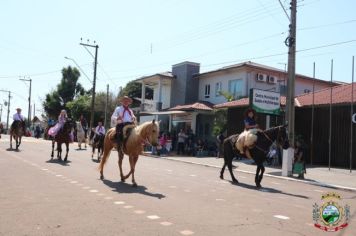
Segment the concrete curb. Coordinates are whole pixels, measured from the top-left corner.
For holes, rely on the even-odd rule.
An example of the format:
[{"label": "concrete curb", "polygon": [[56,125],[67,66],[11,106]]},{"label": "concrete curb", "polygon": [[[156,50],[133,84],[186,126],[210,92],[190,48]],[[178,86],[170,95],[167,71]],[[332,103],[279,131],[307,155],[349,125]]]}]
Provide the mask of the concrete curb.
[{"label": "concrete curb", "polygon": [[[268,174],[264,174],[264,176],[280,179],[288,181],[300,182],[303,183],[316,186],[342,190],[356,192],[356,188],[349,187],[340,185],[337,185],[320,182],[314,182],[306,180],[297,179],[289,177],[279,176]],[[164,159],[172,161],[180,162],[189,164],[193,164],[203,166],[221,169],[223,167],[209,164],[205,164],[193,161],[179,160],[165,156]],[[234,171],[255,175],[255,172],[248,171],[244,170],[239,170],[235,168]],[[144,152],[143,156],[145,156],[153,158],[162,158],[157,156],[145,153]]]}]

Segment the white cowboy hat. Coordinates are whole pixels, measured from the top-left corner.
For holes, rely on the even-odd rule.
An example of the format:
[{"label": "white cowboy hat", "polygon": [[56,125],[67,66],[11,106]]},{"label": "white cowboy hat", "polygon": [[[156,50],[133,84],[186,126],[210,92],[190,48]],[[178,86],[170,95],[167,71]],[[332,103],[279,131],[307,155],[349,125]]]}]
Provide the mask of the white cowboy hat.
[{"label": "white cowboy hat", "polygon": [[129,97],[128,96],[124,96],[119,98],[119,102],[122,103],[126,101],[128,101],[129,104],[132,104],[133,100]]}]

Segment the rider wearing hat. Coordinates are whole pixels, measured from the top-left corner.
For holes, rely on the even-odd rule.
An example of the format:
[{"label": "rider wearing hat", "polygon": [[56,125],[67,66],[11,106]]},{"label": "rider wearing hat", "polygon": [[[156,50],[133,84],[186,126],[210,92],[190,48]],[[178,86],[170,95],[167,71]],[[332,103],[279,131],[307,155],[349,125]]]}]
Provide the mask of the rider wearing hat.
[{"label": "rider wearing hat", "polygon": [[21,108],[17,108],[16,111],[17,111],[13,116],[13,123],[11,125],[11,129],[14,129],[14,126],[15,122],[20,122],[23,128],[24,133],[25,131],[25,121],[23,115],[21,113],[22,109]]},{"label": "rider wearing hat", "polygon": [[117,142],[118,144],[122,142],[124,138],[123,132],[123,128],[127,125],[134,124],[136,120],[136,118],[133,112],[129,107],[130,104],[132,104],[132,100],[129,96],[124,96],[118,99],[121,104],[121,106],[116,107],[116,108],[111,118],[112,124],[112,126],[116,125],[116,134]]}]

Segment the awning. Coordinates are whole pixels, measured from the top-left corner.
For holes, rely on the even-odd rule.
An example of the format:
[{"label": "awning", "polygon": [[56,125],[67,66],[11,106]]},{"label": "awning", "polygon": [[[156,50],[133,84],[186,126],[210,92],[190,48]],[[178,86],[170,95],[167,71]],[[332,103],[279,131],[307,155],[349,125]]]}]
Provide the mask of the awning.
[{"label": "awning", "polygon": [[158,111],[156,112],[141,112],[137,115],[140,116],[158,115],[167,115],[176,114],[180,114],[189,113],[185,111]]}]

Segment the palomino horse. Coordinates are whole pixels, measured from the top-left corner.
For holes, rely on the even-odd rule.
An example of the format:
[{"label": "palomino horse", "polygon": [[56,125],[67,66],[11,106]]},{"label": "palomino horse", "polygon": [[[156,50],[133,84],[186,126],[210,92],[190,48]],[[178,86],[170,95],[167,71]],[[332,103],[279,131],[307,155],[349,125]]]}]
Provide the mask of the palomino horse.
[{"label": "palomino horse", "polygon": [[78,146],[80,150],[82,149],[81,146],[82,142],[83,143],[85,144],[85,148],[87,148],[87,146],[85,132],[80,122],[77,121],[76,124],[76,128],[77,138]]},{"label": "palomino horse", "polygon": [[99,163],[102,155],[103,155],[104,145],[104,141],[105,135],[101,134],[95,134],[95,130],[94,127],[90,133],[90,138],[91,142],[90,142],[92,146],[92,160],[93,158],[95,153],[95,149],[98,149],[98,152],[97,157]]},{"label": "palomino horse", "polygon": [[[104,180],[103,169],[105,164],[113,147],[118,148],[119,159],[118,163],[120,172],[121,181],[125,181],[132,173],[132,183],[135,188],[137,186],[134,175],[135,170],[135,166],[137,162],[139,156],[143,151],[143,147],[144,143],[149,143],[154,146],[158,146],[159,124],[154,120],[151,122],[146,122],[140,125],[133,128],[124,145],[117,145],[115,137],[116,132],[115,128],[111,128],[107,133],[104,140],[104,153],[99,166],[100,172],[100,178]],[[128,174],[124,176],[122,169],[122,162],[124,157],[124,153],[128,155],[130,164],[130,170]]]},{"label": "palomino horse", "polygon": [[65,143],[66,147],[66,154],[64,160],[65,161],[67,161],[69,148],[69,143],[72,141],[70,137],[70,132],[71,134],[73,127],[74,129],[74,122],[70,120],[67,120],[64,124],[61,130],[53,137],[52,141],[52,145],[51,160],[53,159],[54,153],[54,148],[56,141],[57,143],[57,156],[58,160],[62,160],[61,156],[62,154],[62,143]]},{"label": "palomino horse", "polygon": [[[263,131],[257,132],[257,140],[254,146],[250,149],[250,153],[257,166],[255,178],[255,183],[258,188],[261,188],[261,183],[265,169],[263,162],[266,161],[266,157],[270,147],[274,141],[277,141],[277,144],[282,146],[284,150],[289,147],[289,143],[287,135],[285,126],[279,126]],[[232,162],[233,158],[238,152],[235,147],[236,141],[237,143],[238,133],[225,139],[223,144],[224,158],[224,164],[221,170],[220,174],[220,178],[223,179],[224,170],[226,166],[228,167],[233,183],[238,183],[238,180],[234,176],[232,169]]]},{"label": "palomino horse", "polygon": [[18,150],[19,145],[20,147],[22,136],[24,135],[24,131],[25,127],[24,121],[20,121],[16,120],[17,121],[14,121],[10,128],[10,149],[12,149],[12,138],[14,138],[16,142],[16,150]]}]

